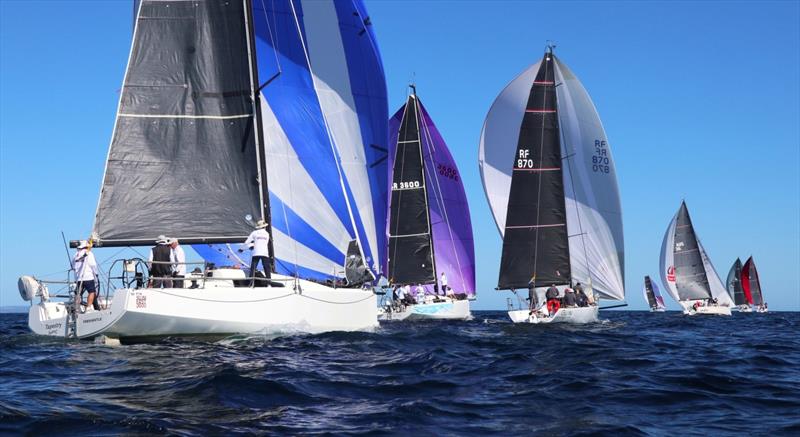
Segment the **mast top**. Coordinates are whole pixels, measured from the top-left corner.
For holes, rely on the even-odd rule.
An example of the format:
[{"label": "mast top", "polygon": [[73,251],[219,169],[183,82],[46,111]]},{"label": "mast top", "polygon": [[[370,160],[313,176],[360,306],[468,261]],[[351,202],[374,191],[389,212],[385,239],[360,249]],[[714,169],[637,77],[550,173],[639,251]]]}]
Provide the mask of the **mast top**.
[{"label": "mast top", "polygon": [[546,53],[549,54],[553,54],[553,52],[556,47],[556,46],[555,42],[551,40],[547,40],[546,43]]}]

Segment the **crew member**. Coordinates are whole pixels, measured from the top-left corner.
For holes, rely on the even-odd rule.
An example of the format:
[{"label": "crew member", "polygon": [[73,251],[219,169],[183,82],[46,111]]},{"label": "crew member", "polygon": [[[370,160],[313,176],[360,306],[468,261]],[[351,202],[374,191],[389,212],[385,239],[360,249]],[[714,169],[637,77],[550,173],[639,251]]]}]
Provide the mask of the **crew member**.
[{"label": "crew member", "polygon": [[[250,287],[255,287],[255,277],[259,261],[264,271],[265,278],[271,279],[271,263],[269,257],[269,245],[270,237],[269,233],[266,229],[268,226],[264,220],[259,220],[256,225],[256,229],[250,234],[248,238],[243,244],[244,246],[251,247],[252,253],[250,274],[253,278]],[[244,252],[241,247],[238,252]]]},{"label": "crew member", "polygon": [[534,278],[531,278],[528,284],[528,292],[529,310],[534,311],[538,306],[536,292],[534,282]]},{"label": "crew member", "polygon": [[440,276],[440,280],[443,294],[445,296],[452,296],[453,294],[452,290],[448,285],[448,280],[446,275],[443,271]]},{"label": "crew member", "polygon": [[554,283],[550,285],[552,286],[548,288],[546,292],[547,304],[548,312],[552,315],[556,313],[560,309],[559,292]]},{"label": "crew member", "polygon": [[148,262],[149,272],[151,280],[151,288],[171,288],[172,284],[170,278],[172,274],[171,249],[168,244],[168,240],[164,235],[160,235],[155,242],[157,244],[151,250],[149,255]]},{"label": "crew member", "polygon": [[576,307],[577,305],[577,299],[575,294],[571,288],[567,287],[565,290],[565,294],[563,299],[565,307]]},{"label": "crew member", "polygon": [[99,276],[99,269],[95,258],[87,241],[82,239],[78,245],[76,254],[73,259],[73,266],[77,281],[76,296],[80,301],[84,290],[88,293],[87,300],[87,307],[91,306],[94,310],[101,310],[97,295],[97,279]]},{"label": "crew member", "polygon": [[589,306],[589,301],[588,297],[583,290],[581,286],[579,289],[579,283],[575,288],[575,296],[579,307],[585,307]]},{"label": "crew member", "polygon": [[171,250],[172,276],[177,279],[173,280],[173,288],[184,288],[184,283],[183,279],[186,274],[186,259],[184,251],[180,245],[177,238],[169,239]]}]

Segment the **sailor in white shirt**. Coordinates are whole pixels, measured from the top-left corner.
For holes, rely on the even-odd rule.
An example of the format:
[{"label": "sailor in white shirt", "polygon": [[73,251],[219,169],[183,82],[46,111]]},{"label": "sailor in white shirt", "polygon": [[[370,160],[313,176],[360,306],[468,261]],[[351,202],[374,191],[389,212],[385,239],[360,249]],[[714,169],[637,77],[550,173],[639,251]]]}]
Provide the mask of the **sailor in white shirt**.
[{"label": "sailor in white shirt", "polygon": [[404,303],[405,293],[405,288],[401,286],[402,287],[398,287],[396,295],[397,295],[397,299],[398,303]]},{"label": "sailor in white shirt", "polygon": [[416,301],[419,305],[420,304],[424,303],[425,297],[425,291],[424,287],[420,284],[418,284],[415,290],[416,294]]},{"label": "sailor in white shirt", "polygon": [[450,291],[448,284],[448,280],[445,274],[445,272],[442,272],[440,277],[440,281],[442,289],[443,295],[448,296],[453,294],[451,289]]},{"label": "sailor in white shirt", "polygon": [[[255,277],[256,270],[259,262],[264,270],[264,274],[267,279],[271,278],[271,263],[269,257],[269,243],[270,237],[269,233],[266,229],[268,225],[264,220],[259,220],[256,225],[256,229],[250,234],[248,238],[243,244],[243,246],[252,248],[252,255],[250,271],[250,276]],[[251,282],[251,287],[255,286],[255,278]],[[238,252],[243,252],[244,248],[240,248]]]},{"label": "sailor in white shirt", "polygon": [[179,279],[173,280],[172,288],[184,288],[184,283],[183,279],[186,274],[186,259],[184,250],[181,247],[177,238],[173,238],[169,240],[170,248],[171,246],[170,260],[172,263],[172,276]]},{"label": "sailor in white shirt", "polygon": [[86,240],[81,240],[78,245],[77,251],[73,259],[73,267],[75,272],[77,283],[76,294],[80,299],[84,291],[88,292],[87,303],[87,307],[90,306],[96,310],[101,310],[97,296],[97,283],[96,278],[99,277],[99,270],[98,265],[89,245]]}]

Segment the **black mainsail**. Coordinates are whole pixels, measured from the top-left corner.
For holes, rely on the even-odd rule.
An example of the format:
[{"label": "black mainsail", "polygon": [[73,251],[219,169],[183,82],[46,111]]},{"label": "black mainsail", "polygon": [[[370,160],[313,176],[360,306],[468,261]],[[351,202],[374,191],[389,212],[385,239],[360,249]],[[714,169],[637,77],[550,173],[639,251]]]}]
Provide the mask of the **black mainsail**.
[{"label": "black mainsail", "polygon": [[131,52],[126,72],[93,229],[93,233],[101,246],[150,244],[159,233],[179,238],[185,243],[241,241],[253,230],[246,216],[268,219],[266,179],[259,150],[260,143],[255,98],[257,82],[249,2],[201,1],[154,1],[142,0],[138,9]]},{"label": "black mainsail", "polygon": [[396,284],[427,284],[436,282],[431,228],[420,134],[419,112],[416,95],[413,93],[408,97],[398,135],[391,190],[388,267],[389,280]]},{"label": "black mainsail", "polygon": [[525,288],[532,281],[535,287],[569,284],[571,275],[562,164],[562,160],[554,68],[554,57],[548,49],[533,82],[520,129],[513,169],[504,233],[498,289],[510,289]]},{"label": "black mainsail", "polygon": [[650,276],[645,276],[644,280],[645,286],[645,292],[649,307],[653,309],[659,308],[659,305],[656,299],[651,280]]},{"label": "black mainsail", "polygon": [[726,287],[736,306],[752,304],[748,300],[744,292],[741,281],[741,275],[742,265],[741,261],[738,257],[729,271],[726,283]]},{"label": "black mainsail", "polygon": [[675,283],[680,300],[710,299],[712,296],[706,270],[703,262],[695,232],[685,202],[682,202],[677,218],[674,236],[674,253]]}]

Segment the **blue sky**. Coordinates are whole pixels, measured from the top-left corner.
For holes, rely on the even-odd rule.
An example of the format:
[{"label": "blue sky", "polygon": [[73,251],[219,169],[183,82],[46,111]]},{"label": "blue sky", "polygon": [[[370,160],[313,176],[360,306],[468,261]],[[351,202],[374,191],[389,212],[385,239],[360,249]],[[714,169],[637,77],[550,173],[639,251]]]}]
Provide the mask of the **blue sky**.
[{"label": "blue sky", "polygon": [[[477,163],[477,143],[485,114],[499,91],[524,68],[539,59],[547,39],[557,42],[556,54],[576,73],[590,93],[604,123],[616,162],[624,212],[627,294],[631,309],[643,309],[642,279],[645,274],[656,275],[661,237],[682,198],[686,199],[698,233],[722,277],[736,257],[755,256],[767,302],[773,310],[800,310],[800,6],[800,2],[561,2],[443,1],[431,2],[367,1],[387,72],[391,114],[404,103],[407,83],[414,77],[420,95],[457,160],[468,193],[476,240],[478,293],[475,309],[503,309],[508,293],[495,292],[501,242],[484,198]],[[0,305],[21,305],[15,283],[20,274],[43,274],[65,270],[67,263],[60,235],[62,229],[69,238],[86,237],[90,230],[130,41],[132,5],[128,1],[0,1]],[[98,252],[101,260],[116,254],[113,248]]]}]

